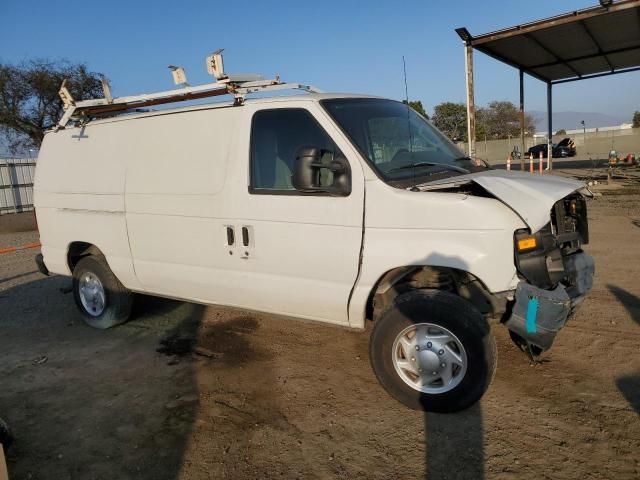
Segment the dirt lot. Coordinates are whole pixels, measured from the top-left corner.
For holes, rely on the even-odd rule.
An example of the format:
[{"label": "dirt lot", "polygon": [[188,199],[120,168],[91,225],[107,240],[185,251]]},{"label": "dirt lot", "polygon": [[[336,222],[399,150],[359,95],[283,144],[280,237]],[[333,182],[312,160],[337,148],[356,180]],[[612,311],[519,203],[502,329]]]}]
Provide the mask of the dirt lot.
[{"label": "dirt lot", "polygon": [[[0,415],[12,425],[16,438],[8,458],[11,479],[81,479],[332,478],[607,479],[640,479],[640,184],[608,190],[590,203],[591,244],[587,247],[598,263],[594,292],[540,364],[532,365],[511,343],[504,327],[496,327],[499,361],[496,378],[480,405],[455,415],[424,414],[408,410],[387,396],[378,384],[367,362],[367,335],[326,326],[298,322],[223,308],[204,307],[166,300],[139,298],[134,320],[110,331],[94,331],[78,320],[71,295],[60,292],[71,283],[64,277],[46,278],[35,272],[34,249],[0,256]],[[17,217],[1,216],[0,221],[0,248],[36,241],[38,233],[14,226]]]}]

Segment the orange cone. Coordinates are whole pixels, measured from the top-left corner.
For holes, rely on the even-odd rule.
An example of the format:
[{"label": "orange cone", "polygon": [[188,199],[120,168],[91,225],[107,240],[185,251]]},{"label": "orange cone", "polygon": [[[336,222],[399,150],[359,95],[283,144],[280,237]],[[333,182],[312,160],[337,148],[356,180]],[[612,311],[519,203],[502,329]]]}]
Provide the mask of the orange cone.
[{"label": "orange cone", "polygon": [[543,153],[544,152],[540,151],[539,158],[539,165],[540,163],[539,170],[540,174],[542,174],[543,170],[544,158]]}]

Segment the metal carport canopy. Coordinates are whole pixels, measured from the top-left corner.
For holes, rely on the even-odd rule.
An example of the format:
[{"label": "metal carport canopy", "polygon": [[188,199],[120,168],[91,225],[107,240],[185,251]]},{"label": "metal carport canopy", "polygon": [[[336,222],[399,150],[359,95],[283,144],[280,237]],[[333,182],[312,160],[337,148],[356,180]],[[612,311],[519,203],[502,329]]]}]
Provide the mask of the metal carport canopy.
[{"label": "metal carport canopy", "polygon": [[[455,29],[465,43],[467,66],[467,93],[469,148],[471,154],[475,152],[475,110],[473,96],[473,68],[472,49],[477,50],[520,70],[520,93],[521,127],[524,127],[524,106],[523,73],[547,83],[548,88],[549,144],[550,149],[552,131],[551,116],[551,85],[640,70],[640,0],[621,0],[617,2],[601,0],[600,5],[473,37],[466,28]],[[524,131],[522,131],[522,146],[524,154]]]}]

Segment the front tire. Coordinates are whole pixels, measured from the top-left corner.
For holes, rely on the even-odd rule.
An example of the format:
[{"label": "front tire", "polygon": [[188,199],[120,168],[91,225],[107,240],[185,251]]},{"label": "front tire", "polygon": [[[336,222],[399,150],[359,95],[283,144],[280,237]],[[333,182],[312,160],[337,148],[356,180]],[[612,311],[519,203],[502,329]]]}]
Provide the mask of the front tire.
[{"label": "front tire", "polygon": [[449,292],[425,289],[408,292],[397,297],[392,304],[375,323],[370,340],[370,360],[377,378],[389,394],[411,409],[438,412],[453,412],[465,409],[478,401],[485,392],[492,381],[496,366],[496,345],[487,322],[479,312],[467,301]]},{"label": "front tire", "polygon": [[73,271],[73,290],[75,302],[84,320],[89,326],[100,329],[107,329],[127,321],[130,315],[133,299],[133,294],[123,286],[110,269],[103,256],[85,256],[77,263]]}]

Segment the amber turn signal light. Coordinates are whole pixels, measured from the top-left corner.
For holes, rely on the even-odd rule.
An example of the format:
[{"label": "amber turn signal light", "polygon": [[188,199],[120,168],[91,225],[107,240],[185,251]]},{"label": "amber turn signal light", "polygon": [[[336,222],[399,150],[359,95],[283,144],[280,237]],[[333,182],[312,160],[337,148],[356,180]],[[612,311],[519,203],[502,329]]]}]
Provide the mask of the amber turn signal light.
[{"label": "amber turn signal light", "polygon": [[535,237],[525,237],[527,238],[519,239],[517,242],[518,251],[522,251],[534,249],[537,247],[537,242]]}]

